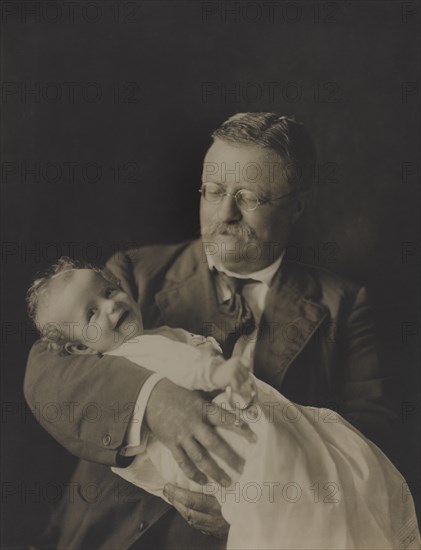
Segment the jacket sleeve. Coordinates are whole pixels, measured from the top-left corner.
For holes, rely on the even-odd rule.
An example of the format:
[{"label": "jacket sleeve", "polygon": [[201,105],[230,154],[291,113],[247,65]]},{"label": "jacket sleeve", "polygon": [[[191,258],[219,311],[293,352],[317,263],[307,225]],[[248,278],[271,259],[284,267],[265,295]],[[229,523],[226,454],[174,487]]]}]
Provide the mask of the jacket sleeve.
[{"label": "jacket sleeve", "polygon": [[371,309],[368,302],[367,293],[364,288],[360,288],[356,294],[345,325],[345,333],[337,336],[344,339],[345,349],[345,365],[344,378],[342,386],[343,392],[340,409],[341,414],[367,437],[382,449],[389,458],[398,466],[400,461],[399,452],[402,447],[400,443],[400,438],[398,406],[400,397],[399,380],[388,372],[388,368],[380,358],[376,332]]},{"label": "jacket sleeve", "polygon": [[62,445],[73,454],[81,458],[107,465],[123,465],[123,460],[117,453],[124,444],[125,436],[137,397],[144,383],[152,372],[140,367],[121,357],[84,355],[60,355],[56,352],[49,351],[44,343],[40,341],[35,343],[30,352],[24,382],[24,392],[26,400],[32,412],[43,427]]},{"label": "jacket sleeve", "polygon": [[[62,445],[73,454],[81,458],[107,465],[124,465],[124,459],[119,456],[119,450],[124,445],[127,428],[139,393],[143,385],[152,372],[121,357],[88,355],[61,355],[56,352],[49,351],[43,342],[39,341],[33,345],[29,355],[24,382],[24,394],[29,407],[42,426]],[[132,264],[127,263],[125,254],[118,254],[106,265],[121,281],[123,288],[129,292],[134,292],[135,284],[132,272]]]}]

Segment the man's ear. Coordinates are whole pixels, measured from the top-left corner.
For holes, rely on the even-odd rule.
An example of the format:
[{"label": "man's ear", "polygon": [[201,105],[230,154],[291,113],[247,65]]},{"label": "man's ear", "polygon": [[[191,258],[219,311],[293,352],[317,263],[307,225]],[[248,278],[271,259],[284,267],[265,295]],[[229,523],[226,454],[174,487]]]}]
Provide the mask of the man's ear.
[{"label": "man's ear", "polygon": [[299,219],[302,215],[305,209],[309,193],[305,192],[298,192],[296,196],[295,197],[293,211],[291,220],[294,225]]},{"label": "man's ear", "polygon": [[94,350],[80,343],[69,342],[64,345],[66,351],[70,354],[75,355],[83,355],[96,354],[98,353]]}]

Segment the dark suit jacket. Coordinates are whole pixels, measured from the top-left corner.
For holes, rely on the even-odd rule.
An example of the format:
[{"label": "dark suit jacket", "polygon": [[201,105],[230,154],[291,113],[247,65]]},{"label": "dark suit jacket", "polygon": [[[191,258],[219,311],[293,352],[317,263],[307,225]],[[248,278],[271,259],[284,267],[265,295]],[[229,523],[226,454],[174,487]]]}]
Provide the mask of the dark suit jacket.
[{"label": "dark suit jacket", "polygon": [[[255,373],[297,404],[334,408],[390,455],[395,441],[397,416],[393,410],[393,380],[383,374],[378,358],[375,333],[365,290],[326,271],[284,260],[267,295],[266,305],[260,324],[255,353]],[[47,351],[42,343],[36,343],[30,353],[24,386],[25,396],[32,409],[38,404],[57,402],[66,410],[66,402],[75,402],[72,421],[64,414],[52,424],[41,416],[39,420],[46,430],[72,453],[82,458],[72,480],[74,498],[63,500],[51,525],[50,534],[56,537],[55,546],[59,548],[127,548],[161,518],[170,509],[163,501],[128,485],[110,471],[109,466],[122,464],[119,450],[123,447],[128,418],[139,391],[150,373],[122,358],[107,356],[61,356]],[[212,335],[223,345],[229,331],[233,329],[233,320],[219,311],[213,282],[200,241],[170,246],[146,247],[116,254],[107,265],[121,280],[123,287],[135,297],[141,309],[146,329],[164,325],[179,327],[198,334]],[[89,421],[85,405],[95,402],[101,413],[96,422]],[[201,533],[184,524],[199,547]]]}]

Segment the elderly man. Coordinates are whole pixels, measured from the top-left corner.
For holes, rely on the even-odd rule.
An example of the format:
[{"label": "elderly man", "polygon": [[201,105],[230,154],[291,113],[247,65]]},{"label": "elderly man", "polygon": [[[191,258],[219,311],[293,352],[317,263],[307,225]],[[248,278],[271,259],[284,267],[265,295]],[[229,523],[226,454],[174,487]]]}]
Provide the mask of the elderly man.
[{"label": "elderly man", "polygon": [[[325,271],[291,262],[284,254],[291,228],[303,211],[306,194],[310,189],[315,160],[313,145],[304,127],[289,118],[270,113],[241,113],[230,118],[215,132],[204,162],[200,209],[202,240],[177,245],[149,247],[121,252],[107,263],[140,305],[146,329],[166,325],[217,338],[227,356],[234,352],[250,354],[255,374],[298,404],[334,408],[388,453],[393,446],[395,416],[388,393],[392,381],[385,377],[379,364],[374,329],[364,289]],[[64,415],[53,423],[41,417],[41,423],[65,448],[82,459],[69,486],[77,488],[72,499],[64,498],[48,530],[49,543],[59,548],[223,548],[228,527],[215,499],[168,485],[165,492],[174,509],[159,499],[125,483],[111,472],[109,466],[128,464],[148,429],[169,448],[187,476],[204,484],[207,478],[222,481],[226,476],[209,454],[211,450],[240,472],[243,462],[213,428],[221,422],[222,414],[203,415],[205,401],[201,395],[183,389],[121,358],[109,356],[59,356],[49,352],[41,342],[35,344],[30,354],[25,381],[25,395],[29,404],[55,402],[72,411],[71,419]],[[248,437],[251,430],[243,423],[234,423],[235,415],[228,415],[224,424]],[[87,412],[93,402],[98,413],[93,423]],[[89,487],[95,487],[95,499],[89,496]]]}]

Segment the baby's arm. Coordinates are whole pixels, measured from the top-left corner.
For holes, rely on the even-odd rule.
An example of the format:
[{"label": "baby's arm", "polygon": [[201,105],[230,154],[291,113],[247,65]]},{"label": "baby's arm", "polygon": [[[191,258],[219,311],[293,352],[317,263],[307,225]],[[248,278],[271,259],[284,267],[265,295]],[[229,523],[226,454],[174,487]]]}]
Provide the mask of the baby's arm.
[{"label": "baby's arm", "polygon": [[214,340],[189,334],[184,331],[171,329],[167,327],[163,327],[156,331],[145,332],[140,338],[138,342],[127,342],[115,350],[111,351],[106,355],[120,355],[137,364],[142,365],[181,386],[191,390],[201,390],[211,392],[218,389],[237,394],[250,401],[254,396],[253,392],[254,386],[249,377],[249,371],[238,357],[225,361],[218,345]]}]

